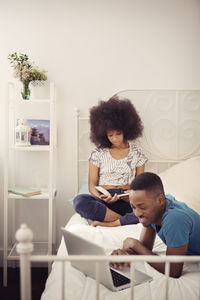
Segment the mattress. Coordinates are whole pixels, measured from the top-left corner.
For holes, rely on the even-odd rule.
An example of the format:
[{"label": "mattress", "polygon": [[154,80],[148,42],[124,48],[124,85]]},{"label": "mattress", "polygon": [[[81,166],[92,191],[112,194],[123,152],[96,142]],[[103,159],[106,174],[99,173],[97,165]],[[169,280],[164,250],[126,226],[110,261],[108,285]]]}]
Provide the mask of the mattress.
[{"label": "mattress", "polygon": [[[110,254],[113,249],[122,247],[123,240],[127,237],[139,238],[142,227],[141,224],[116,227],[92,227],[88,225],[87,221],[78,214],[74,214],[66,225],[65,227],[72,232],[104,247],[106,254]],[[173,278],[169,278],[168,287],[168,300],[200,300],[200,263],[184,263],[183,272],[181,277],[177,279]],[[64,289],[66,300],[94,300],[96,296],[96,281],[71,266],[70,262],[65,262],[64,269],[65,274],[64,283]],[[160,300],[165,299],[165,292],[166,276],[153,269],[147,262],[135,263],[135,267],[153,277],[153,281],[143,283],[134,287],[134,300]],[[61,276],[62,264],[54,261],[51,272],[46,282],[45,289],[41,297],[41,300],[61,300],[62,283]],[[113,292],[102,285],[100,285],[100,299],[103,300],[126,300],[130,298],[130,288],[116,292]],[[160,255],[164,255],[166,247],[157,235],[153,251]],[[62,238],[57,255],[60,256],[67,255],[67,252],[63,238]]]}]

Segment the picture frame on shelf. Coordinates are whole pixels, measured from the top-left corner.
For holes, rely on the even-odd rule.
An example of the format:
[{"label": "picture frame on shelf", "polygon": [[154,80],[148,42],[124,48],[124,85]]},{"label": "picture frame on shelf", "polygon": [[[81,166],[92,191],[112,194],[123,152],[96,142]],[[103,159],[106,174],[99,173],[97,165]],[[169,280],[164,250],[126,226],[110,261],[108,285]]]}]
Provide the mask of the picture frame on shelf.
[{"label": "picture frame on shelf", "polygon": [[50,143],[50,120],[29,119],[26,119],[26,123],[30,128],[30,144],[33,145],[43,145],[48,146]]}]

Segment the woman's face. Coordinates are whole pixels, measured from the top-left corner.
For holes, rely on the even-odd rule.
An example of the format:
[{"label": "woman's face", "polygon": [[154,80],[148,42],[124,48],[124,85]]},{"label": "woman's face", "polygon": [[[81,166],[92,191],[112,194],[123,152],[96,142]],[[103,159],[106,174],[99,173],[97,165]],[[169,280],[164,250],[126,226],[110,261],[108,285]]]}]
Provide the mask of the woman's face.
[{"label": "woman's face", "polygon": [[110,141],[112,145],[117,147],[121,146],[124,142],[124,136],[123,132],[115,130],[108,130],[107,133],[107,137],[109,141]]}]

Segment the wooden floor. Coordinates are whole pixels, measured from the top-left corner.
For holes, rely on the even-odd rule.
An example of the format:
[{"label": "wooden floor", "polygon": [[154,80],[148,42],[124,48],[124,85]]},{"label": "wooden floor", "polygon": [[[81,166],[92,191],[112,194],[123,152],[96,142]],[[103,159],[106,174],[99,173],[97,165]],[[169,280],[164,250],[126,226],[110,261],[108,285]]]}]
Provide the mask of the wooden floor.
[{"label": "wooden floor", "polygon": [[[3,287],[3,268],[0,268],[0,279],[1,283],[0,288],[0,299],[3,300],[20,300],[20,292],[19,273],[19,268],[9,268],[8,271],[8,285],[7,287]],[[32,282],[32,300],[40,300],[41,296],[42,293],[45,287],[45,283],[48,276],[48,268],[38,268],[34,267],[36,268],[32,268],[31,274]]]}]

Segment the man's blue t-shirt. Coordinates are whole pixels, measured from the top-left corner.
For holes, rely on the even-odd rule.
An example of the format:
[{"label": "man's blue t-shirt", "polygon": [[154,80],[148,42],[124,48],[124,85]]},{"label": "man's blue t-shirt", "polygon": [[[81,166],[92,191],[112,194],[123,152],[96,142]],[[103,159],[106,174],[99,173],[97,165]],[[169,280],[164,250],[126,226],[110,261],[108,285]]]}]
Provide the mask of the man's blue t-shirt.
[{"label": "man's blue t-shirt", "polygon": [[162,224],[160,229],[154,224],[151,225],[156,232],[164,243],[169,247],[179,247],[188,244],[187,255],[200,255],[200,215],[192,209],[188,207],[185,203],[178,201],[170,194],[165,194],[166,202],[166,208],[164,213],[162,217]]}]

